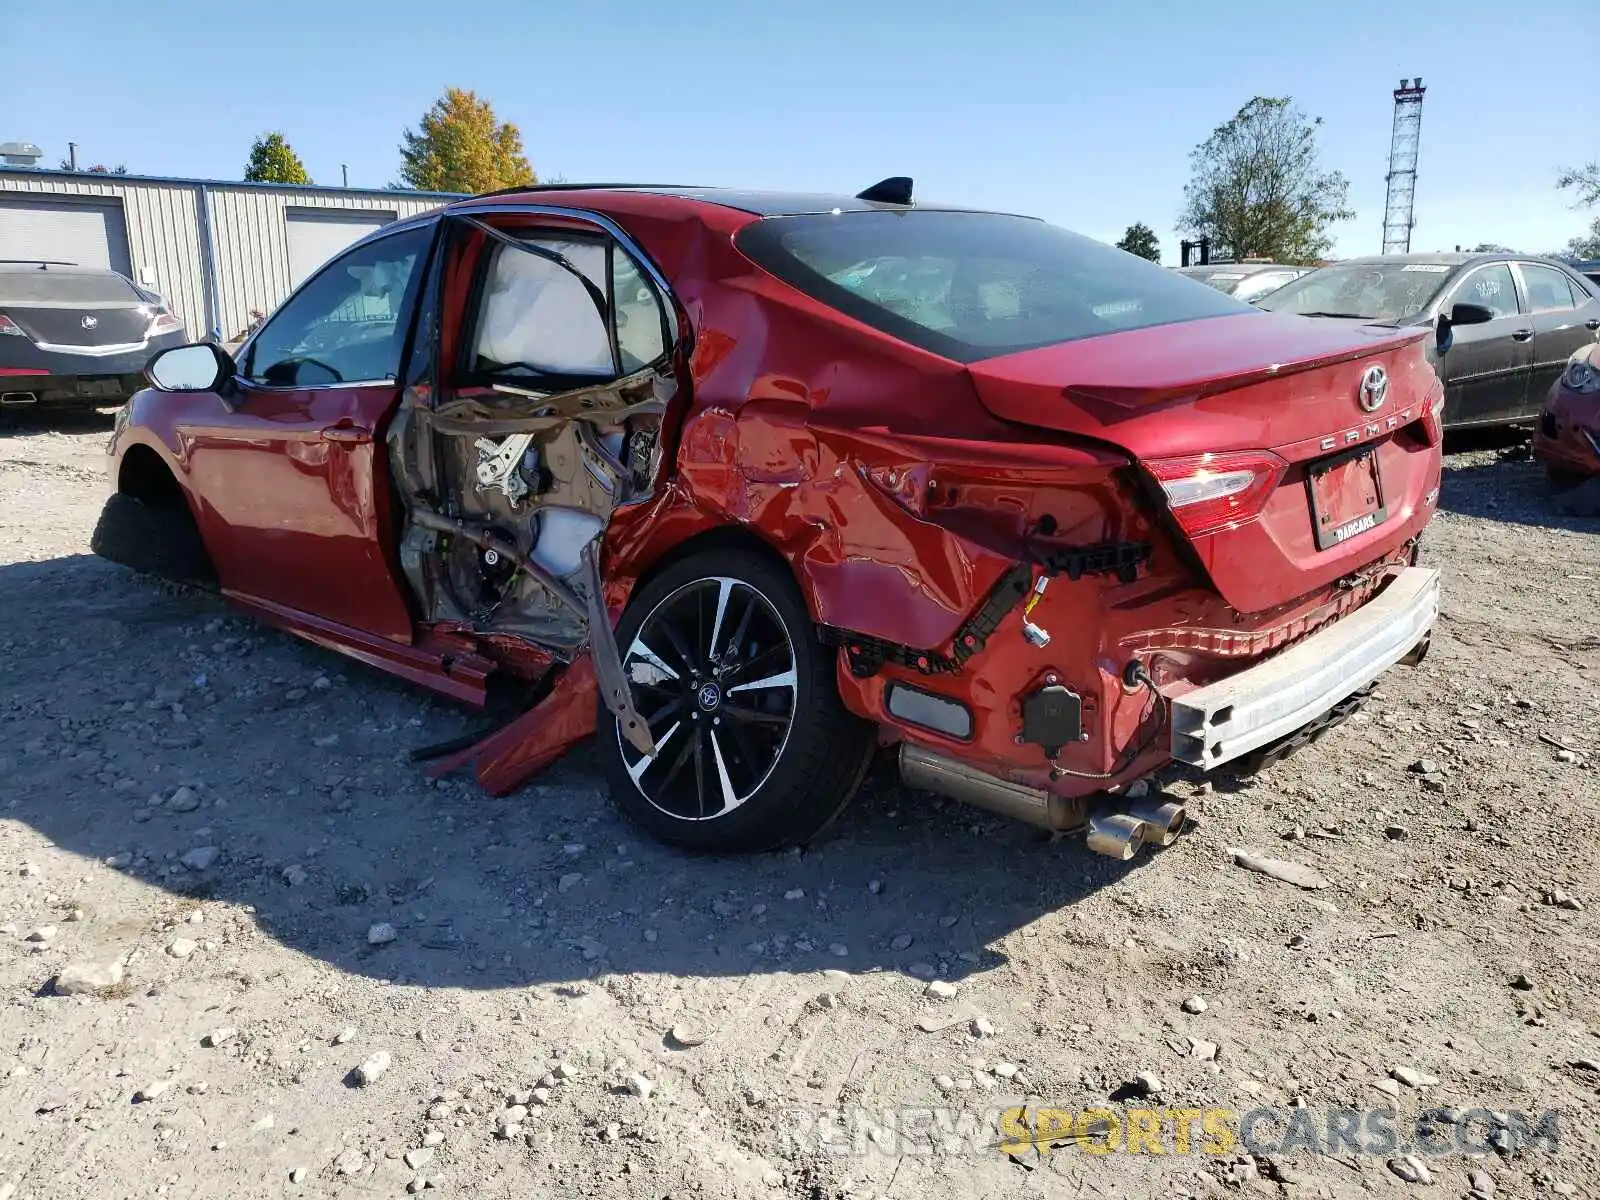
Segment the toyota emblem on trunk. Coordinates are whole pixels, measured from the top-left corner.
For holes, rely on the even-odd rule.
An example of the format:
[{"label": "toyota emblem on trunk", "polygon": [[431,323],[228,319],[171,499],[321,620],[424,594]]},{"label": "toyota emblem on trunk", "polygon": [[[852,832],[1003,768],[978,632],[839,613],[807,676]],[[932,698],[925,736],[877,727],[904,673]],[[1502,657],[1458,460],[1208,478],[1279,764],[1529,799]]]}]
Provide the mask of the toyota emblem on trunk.
[{"label": "toyota emblem on trunk", "polygon": [[1387,371],[1381,365],[1374,365],[1367,368],[1361,378],[1358,395],[1358,403],[1363,411],[1374,412],[1383,406],[1387,397],[1388,385]]},{"label": "toyota emblem on trunk", "polygon": [[91,315],[82,316],[81,325],[84,330],[90,330],[95,329],[98,325],[98,319]]}]

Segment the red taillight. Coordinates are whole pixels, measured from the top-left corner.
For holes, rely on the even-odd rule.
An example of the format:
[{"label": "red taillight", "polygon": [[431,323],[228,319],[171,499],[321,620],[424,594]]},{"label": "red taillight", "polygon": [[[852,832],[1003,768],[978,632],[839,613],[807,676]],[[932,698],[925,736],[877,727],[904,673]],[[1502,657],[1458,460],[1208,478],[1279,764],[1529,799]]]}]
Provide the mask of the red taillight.
[{"label": "red taillight", "polygon": [[1145,465],[1164,490],[1170,509],[1184,531],[1192,537],[1243,524],[1257,517],[1286,471],[1286,462],[1266,450],[1206,454],[1148,461]]},{"label": "red taillight", "polygon": [[27,337],[26,333],[8,317],[0,313],[0,336],[12,336]]}]

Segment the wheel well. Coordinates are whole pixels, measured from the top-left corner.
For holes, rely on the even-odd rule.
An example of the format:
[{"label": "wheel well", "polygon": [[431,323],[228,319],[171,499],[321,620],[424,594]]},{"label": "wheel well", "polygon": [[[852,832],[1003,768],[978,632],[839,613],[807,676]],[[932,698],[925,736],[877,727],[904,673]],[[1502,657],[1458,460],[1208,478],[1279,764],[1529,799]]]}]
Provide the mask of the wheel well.
[{"label": "wheel well", "polygon": [[168,508],[185,506],[186,502],[182,489],[170,470],[155,451],[143,445],[133,445],[125,452],[119,470],[117,490],[132,496],[153,507]]},{"label": "wheel well", "polygon": [[[738,550],[757,554],[777,565],[794,577],[792,566],[786,558],[768,542],[742,525],[723,525],[704,531],[685,540],[658,558],[641,574],[634,587],[635,592],[675,562],[695,553]],[[803,580],[795,579],[810,611],[810,598]]]}]

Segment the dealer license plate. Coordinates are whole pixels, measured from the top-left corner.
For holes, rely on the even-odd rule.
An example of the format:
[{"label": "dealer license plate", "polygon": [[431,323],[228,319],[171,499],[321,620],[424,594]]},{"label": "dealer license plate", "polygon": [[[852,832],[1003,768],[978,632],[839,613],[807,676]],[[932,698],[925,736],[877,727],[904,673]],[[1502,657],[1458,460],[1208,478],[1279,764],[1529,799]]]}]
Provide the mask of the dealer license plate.
[{"label": "dealer license plate", "polygon": [[1340,454],[1312,465],[1308,477],[1312,521],[1318,549],[1332,549],[1382,524],[1387,517],[1376,453],[1373,448],[1363,448]]}]

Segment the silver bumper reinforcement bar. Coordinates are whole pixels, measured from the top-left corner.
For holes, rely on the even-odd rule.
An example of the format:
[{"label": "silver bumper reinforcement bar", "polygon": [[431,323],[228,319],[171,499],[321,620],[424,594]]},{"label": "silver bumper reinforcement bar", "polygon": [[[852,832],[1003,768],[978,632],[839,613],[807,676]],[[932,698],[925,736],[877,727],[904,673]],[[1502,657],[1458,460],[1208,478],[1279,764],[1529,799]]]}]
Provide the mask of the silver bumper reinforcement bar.
[{"label": "silver bumper reinforcement bar", "polygon": [[1213,684],[1170,698],[1172,758],[1209,770],[1270,743],[1311,722],[1407,656],[1428,635],[1438,613],[1440,587],[1438,570],[1410,566],[1401,572],[1384,591],[1357,610],[1278,655]]}]

